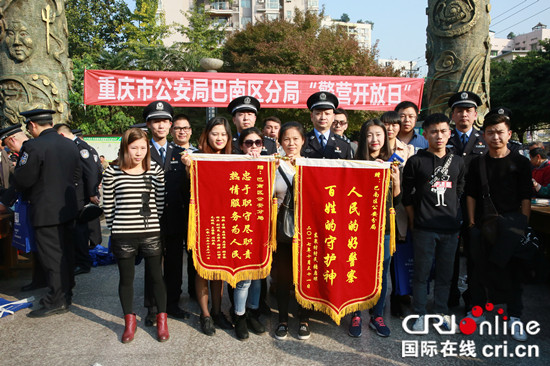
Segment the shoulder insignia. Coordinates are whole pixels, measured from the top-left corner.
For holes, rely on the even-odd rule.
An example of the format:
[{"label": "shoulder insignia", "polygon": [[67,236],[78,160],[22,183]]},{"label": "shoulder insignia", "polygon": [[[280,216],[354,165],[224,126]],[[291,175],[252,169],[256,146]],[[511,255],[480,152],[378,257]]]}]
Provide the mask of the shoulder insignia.
[{"label": "shoulder insignia", "polygon": [[87,159],[90,155],[88,150],[84,149],[80,151],[80,154],[83,159]]},{"label": "shoulder insignia", "polygon": [[25,165],[28,159],[28,153],[26,152],[24,152],[19,161],[19,166],[21,166]]},{"label": "shoulder insignia", "polygon": [[271,140],[271,141],[275,142],[277,141],[273,138],[269,136],[264,136],[263,138],[267,140]]}]

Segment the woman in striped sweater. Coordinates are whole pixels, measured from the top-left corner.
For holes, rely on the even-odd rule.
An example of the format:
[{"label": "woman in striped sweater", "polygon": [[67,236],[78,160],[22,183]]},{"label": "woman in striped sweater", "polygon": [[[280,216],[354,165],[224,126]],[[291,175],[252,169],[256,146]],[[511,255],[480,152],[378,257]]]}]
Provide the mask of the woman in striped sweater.
[{"label": "woman in striped sweater", "polygon": [[166,291],[162,276],[161,263],[162,246],[160,236],[160,218],[162,214],[164,201],[164,171],[150,157],[149,145],[146,133],[137,128],[131,128],[124,133],[121,143],[118,165],[109,166],[104,173],[103,183],[105,219],[111,232],[111,249],[117,260],[120,274],[119,287],[119,295],[124,314],[125,326],[122,342],[127,343],[133,340],[136,328],[136,316],[133,310],[133,289],[135,258],[138,253],[145,258],[146,274],[145,280],[151,283],[158,310],[157,321],[158,340],[162,342],[169,339],[166,309]]}]

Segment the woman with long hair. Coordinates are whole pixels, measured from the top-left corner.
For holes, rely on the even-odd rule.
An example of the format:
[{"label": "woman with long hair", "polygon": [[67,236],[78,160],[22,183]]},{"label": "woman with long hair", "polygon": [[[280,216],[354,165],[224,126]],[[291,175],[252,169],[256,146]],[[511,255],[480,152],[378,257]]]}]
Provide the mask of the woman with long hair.
[{"label": "woman with long hair", "polygon": [[160,233],[160,217],[163,211],[164,199],[164,170],[150,159],[149,143],[145,132],[137,128],[130,128],[123,135],[117,164],[109,166],[104,173],[103,184],[103,206],[107,225],[111,232],[111,249],[117,260],[120,275],[119,284],[119,295],[124,314],[125,328],[122,338],[123,343],[132,342],[136,328],[136,315],[133,310],[133,288],[135,265],[135,258],[138,254],[145,258],[146,274],[145,281],[151,283],[154,296],[158,308],[157,321],[157,339],[161,342],[169,339],[166,309],[167,301],[161,266],[162,252]]},{"label": "woman with long hair", "polygon": [[[197,274],[195,277],[195,284],[197,300],[201,311],[200,322],[202,331],[207,335],[215,335],[215,325],[223,329],[232,329],[233,325],[229,322],[221,310],[221,304],[223,292],[223,282],[220,280],[214,280],[208,281]],[[222,154],[231,154],[232,149],[231,144],[232,137],[229,122],[223,117],[212,117],[207,123],[199,139],[199,153]],[[191,164],[191,157],[187,154],[182,155],[182,161],[188,168]],[[209,281],[212,299],[212,307],[210,311],[208,307],[209,295]]]},{"label": "woman with long hair", "polygon": [[[380,161],[388,161],[393,154],[392,150],[389,144],[388,133],[383,123],[377,119],[372,119],[363,124],[360,131],[360,138],[358,143],[357,160]],[[386,225],[386,234],[384,238],[384,254],[381,292],[379,300],[373,309],[373,313],[369,322],[369,327],[376,331],[379,336],[386,337],[390,335],[390,330],[384,323],[383,315],[388,285],[387,284],[387,274],[391,259],[390,246],[389,225]],[[400,172],[397,165],[392,164],[391,169],[391,185],[386,198],[386,222],[389,222],[389,210],[392,205],[396,205],[400,200],[401,191]],[[349,336],[358,337],[361,335],[361,312],[357,311],[352,314],[352,318],[349,329]]]}]

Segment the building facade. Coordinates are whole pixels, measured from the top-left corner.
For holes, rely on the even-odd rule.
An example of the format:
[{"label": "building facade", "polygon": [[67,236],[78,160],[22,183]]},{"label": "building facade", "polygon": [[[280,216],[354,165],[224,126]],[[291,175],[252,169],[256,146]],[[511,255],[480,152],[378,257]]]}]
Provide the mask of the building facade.
[{"label": "building facade", "polygon": [[[317,13],[319,10],[319,0],[242,0],[220,1],[196,0],[159,0],[158,12],[163,14],[167,25],[174,24],[181,24],[188,27],[188,22],[184,14],[195,6],[201,4],[205,5],[205,11],[220,24],[224,26],[227,32],[244,29],[248,23],[254,24],[258,21],[266,19],[270,20],[283,19],[290,21],[295,17],[295,8],[303,12],[308,11],[313,11]],[[165,44],[168,46],[176,42],[184,42],[186,41],[181,34],[173,34],[165,39]]]},{"label": "building facade", "polygon": [[547,39],[550,39],[550,29],[547,29],[547,26],[539,22],[537,25],[533,27],[531,32],[525,34],[521,34],[510,38],[496,38],[494,32],[490,31],[491,47],[491,57],[501,60],[512,60],[519,56],[525,56],[529,51],[541,49],[539,41]]}]

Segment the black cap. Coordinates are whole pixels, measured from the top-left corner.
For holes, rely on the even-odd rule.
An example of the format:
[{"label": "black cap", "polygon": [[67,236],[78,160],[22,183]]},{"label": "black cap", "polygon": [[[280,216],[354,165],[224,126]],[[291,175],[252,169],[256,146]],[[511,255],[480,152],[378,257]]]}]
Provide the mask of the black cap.
[{"label": "black cap", "polygon": [[173,107],[168,103],[164,101],[155,101],[146,106],[143,112],[143,117],[146,122],[152,119],[169,119],[171,122],[174,114]]},{"label": "black cap", "polygon": [[26,124],[30,122],[31,121],[35,122],[42,121],[53,121],[53,116],[56,112],[54,110],[42,109],[34,109],[32,110],[27,111],[23,112],[20,112],[20,115],[26,118],[25,124],[26,122]]},{"label": "black cap", "polygon": [[308,108],[312,111],[315,109],[336,109],[339,104],[338,98],[333,94],[329,92],[321,91],[322,92],[317,92],[313,94],[308,98],[307,103]]},{"label": "black cap", "polygon": [[485,117],[489,117],[488,116],[497,114],[498,115],[502,115],[506,116],[511,119],[512,115],[512,111],[509,108],[505,107],[500,107],[490,110],[485,116]]},{"label": "black cap", "polygon": [[76,136],[81,136],[82,134],[82,129],[73,129],[71,130],[72,134],[74,134]]},{"label": "black cap", "polygon": [[481,98],[476,94],[472,92],[466,91],[462,91],[455,94],[449,98],[448,102],[448,106],[452,109],[455,107],[463,107],[468,108],[472,107],[476,108],[482,104]]},{"label": "black cap", "polygon": [[227,108],[228,112],[232,115],[239,111],[251,111],[257,114],[260,109],[260,102],[255,98],[251,96],[242,96],[232,100],[229,104]]},{"label": "black cap", "polygon": [[5,139],[10,136],[22,131],[21,126],[23,125],[19,124],[15,124],[17,125],[10,126],[0,130],[0,141],[3,145],[4,139]]},{"label": "black cap", "polygon": [[145,131],[146,132],[148,131],[147,124],[145,123],[139,123],[137,124],[132,125],[128,128],[138,128]]}]

